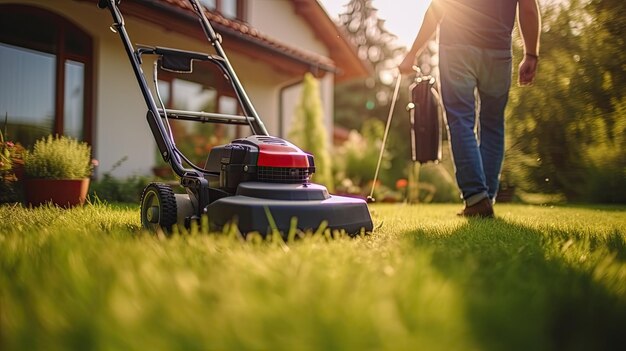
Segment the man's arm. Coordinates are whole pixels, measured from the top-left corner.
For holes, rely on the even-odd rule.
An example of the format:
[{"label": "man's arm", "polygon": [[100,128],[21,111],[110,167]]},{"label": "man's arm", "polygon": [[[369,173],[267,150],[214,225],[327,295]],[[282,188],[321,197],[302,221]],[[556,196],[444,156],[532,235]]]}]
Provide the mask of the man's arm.
[{"label": "man's arm", "polygon": [[518,82],[521,86],[532,84],[535,77],[538,62],[539,48],[540,30],[541,22],[539,12],[539,8],[536,0],[519,0],[518,5],[518,24],[524,44],[524,57],[519,67],[519,75]]},{"label": "man's arm", "polygon": [[423,22],[410,50],[405,57],[399,67],[401,73],[408,73],[412,72],[412,66],[414,65],[416,57],[423,49],[436,31],[438,25],[443,17],[443,12],[437,0],[433,0],[426,12]]}]

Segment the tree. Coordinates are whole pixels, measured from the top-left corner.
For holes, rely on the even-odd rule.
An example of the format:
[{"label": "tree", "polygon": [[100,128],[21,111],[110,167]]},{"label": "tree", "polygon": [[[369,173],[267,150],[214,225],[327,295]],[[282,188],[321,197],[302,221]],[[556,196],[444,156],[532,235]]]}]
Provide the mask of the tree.
[{"label": "tree", "polygon": [[[549,5],[543,9],[542,55],[537,80],[533,89],[512,88],[507,116],[510,146],[506,157],[515,161],[510,168],[520,184],[530,191],[561,193],[570,201],[626,202],[626,148],[623,139],[626,115],[624,111],[624,63],[626,58],[623,49],[624,39],[620,33],[624,26],[619,14],[624,10],[624,2],[615,0],[593,0],[587,3],[580,0],[573,0],[566,4],[560,3]],[[517,48],[515,55],[520,58],[522,54]]]},{"label": "tree", "polygon": [[349,129],[360,129],[362,122],[368,118],[386,118],[385,110],[388,106],[393,90],[393,74],[392,70],[397,65],[398,57],[406,50],[393,44],[395,36],[384,27],[384,20],[378,18],[377,11],[372,5],[372,0],[350,0],[346,6],[346,12],[340,14],[339,21],[351,41],[356,47],[359,58],[370,63],[373,70],[371,76],[343,83],[337,86],[335,97],[335,123]]},{"label": "tree", "polygon": [[304,79],[300,102],[296,108],[295,117],[291,127],[290,138],[296,144],[306,151],[314,155],[316,169],[315,182],[325,185],[329,191],[333,191],[334,187],[334,183],[332,175],[332,164],[328,148],[329,144],[327,137],[328,133],[324,125],[322,106],[319,90],[319,84],[312,74],[306,73]]},{"label": "tree", "polygon": [[[361,130],[366,120],[375,119],[386,122],[393,93],[396,68],[407,49],[394,44],[395,36],[386,29],[384,25],[385,21],[379,18],[377,11],[372,4],[372,0],[351,0],[345,5],[346,11],[340,15],[339,24],[345,31],[357,50],[359,57],[371,64],[372,72],[369,77],[340,83],[335,90],[335,123],[340,126],[349,129]],[[391,167],[380,174],[380,180],[389,185],[394,184],[396,179],[405,177],[406,164],[410,159],[410,146],[408,142],[409,119],[405,108],[409,101],[408,92],[409,80],[405,79],[402,83],[396,107],[393,113],[394,118],[386,147],[393,156],[390,161]]]}]

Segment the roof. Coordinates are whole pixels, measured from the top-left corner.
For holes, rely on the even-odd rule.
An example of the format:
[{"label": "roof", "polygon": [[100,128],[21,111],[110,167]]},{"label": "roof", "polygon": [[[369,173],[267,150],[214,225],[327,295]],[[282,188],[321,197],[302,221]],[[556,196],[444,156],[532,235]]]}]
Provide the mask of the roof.
[{"label": "roof", "polygon": [[326,44],[329,49],[331,57],[344,72],[343,76],[338,77],[338,81],[354,78],[368,76],[373,70],[372,66],[359,58],[357,54],[357,48],[348,38],[347,33],[339,27],[329,16],[318,0],[291,0],[295,5],[296,13],[302,16],[309,24],[319,38]]},{"label": "roof", "polygon": [[[358,58],[354,47],[343,33],[330,18],[317,0],[291,0],[296,14],[301,16],[307,21],[317,37],[328,47],[330,57],[328,57],[287,44],[262,33],[248,24],[237,20],[229,19],[216,12],[206,10],[205,14],[217,32],[225,38],[224,46],[239,52],[249,52],[249,45],[256,46],[255,54],[260,59],[272,64],[276,64],[276,55],[281,55],[283,59],[279,68],[294,73],[302,73],[309,71],[320,74],[324,71],[335,73],[337,81],[368,75],[371,68]],[[162,26],[166,21],[169,29],[198,36],[204,36],[200,27],[196,24],[197,19],[192,10],[191,4],[186,0],[123,0],[120,6],[122,13],[137,17]],[[172,21],[172,14],[178,18],[179,22]],[[145,12],[147,6],[153,12]]]}]

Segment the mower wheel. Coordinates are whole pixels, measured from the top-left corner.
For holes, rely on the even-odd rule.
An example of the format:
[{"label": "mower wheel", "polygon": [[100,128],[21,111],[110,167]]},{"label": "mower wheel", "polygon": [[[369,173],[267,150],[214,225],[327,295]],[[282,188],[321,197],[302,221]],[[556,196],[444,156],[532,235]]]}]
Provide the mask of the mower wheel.
[{"label": "mower wheel", "polygon": [[177,223],[177,207],[175,195],[172,190],[168,185],[161,183],[150,183],[144,190],[141,197],[141,222],[143,227],[155,232],[160,228],[166,233],[171,232],[172,226]]}]

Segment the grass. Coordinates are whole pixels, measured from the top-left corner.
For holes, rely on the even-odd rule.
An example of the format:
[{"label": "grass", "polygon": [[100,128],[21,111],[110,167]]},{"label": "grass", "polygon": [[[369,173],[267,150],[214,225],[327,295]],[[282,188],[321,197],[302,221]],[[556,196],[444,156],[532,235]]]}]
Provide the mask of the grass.
[{"label": "grass", "polygon": [[137,208],[97,204],[75,209],[0,207],[0,349],[5,350],[381,350],[564,350],[621,349],[626,341],[626,207],[565,207],[497,205],[497,220],[470,220],[454,217],[458,205],[377,205],[371,208],[378,230],[368,237],[331,239],[322,234],[287,243],[277,239],[241,241],[234,233],[204,234],[200,230],[167,238],[142,232]]}]

